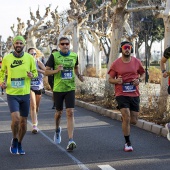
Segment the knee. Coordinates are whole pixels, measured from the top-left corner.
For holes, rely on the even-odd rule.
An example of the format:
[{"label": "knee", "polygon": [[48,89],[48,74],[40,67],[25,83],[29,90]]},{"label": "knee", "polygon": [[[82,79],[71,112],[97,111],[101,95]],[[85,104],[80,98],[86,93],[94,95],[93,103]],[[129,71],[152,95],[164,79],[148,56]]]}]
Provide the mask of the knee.
[{"label": "knee", "polygon": [[130,116],[129,115],[126,115],[122,116],[122,123],[126,123],[126,124],[130,123]]},{"label": "knee", "polygon": [[131,118],[130,122],[132,125],[136,125],[138,120],[137,118]]},{"label": "knee", "polygon": [[56,111],[55,116],[56,118],[60,118],[62,114],[62,111]]},{"label": "knee", "polygon": [[68,118],[72,118],[74,116],[74,112],[73,109],[68,109],[67,112],[67,116]]},{"label": "knee", "polygon": [[20,128],[25,131],[27,130],[27,123],[25,121],[21,121],[20,124]]},{"label": "knee", "polygon": [[18,116],[12,115],[12,122],[14,126],[18,126],[20,122],[20,120]]},{"label": "knee", "polygon": [[36,104],[31,104],[30,107],[31,110],[36,110]]}]

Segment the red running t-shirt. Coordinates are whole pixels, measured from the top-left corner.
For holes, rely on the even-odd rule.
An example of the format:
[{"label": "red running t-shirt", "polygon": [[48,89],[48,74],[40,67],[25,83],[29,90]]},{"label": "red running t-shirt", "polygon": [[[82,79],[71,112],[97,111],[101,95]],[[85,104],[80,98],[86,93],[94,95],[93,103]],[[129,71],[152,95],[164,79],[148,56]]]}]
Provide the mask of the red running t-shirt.
[{"label": "red running t-shirt", "polygon": [[123,82],[123,84],[115,84],[115,95],[118,96],[126,96],[135,97],[140,95],[139,92],[139,86],[136,86],[134,91],[128,92],[124,91],[124,84],[130,83],[135,79],[139,78],[139,75],[141,75],[145,73],[145,71],[140,60],[134,57],[131,57],[131,61],[128,63],[124,63],[121,58],[116,59],[112,64],[108,73],[112,78],[118,78],[118,76],[122,76]]}]

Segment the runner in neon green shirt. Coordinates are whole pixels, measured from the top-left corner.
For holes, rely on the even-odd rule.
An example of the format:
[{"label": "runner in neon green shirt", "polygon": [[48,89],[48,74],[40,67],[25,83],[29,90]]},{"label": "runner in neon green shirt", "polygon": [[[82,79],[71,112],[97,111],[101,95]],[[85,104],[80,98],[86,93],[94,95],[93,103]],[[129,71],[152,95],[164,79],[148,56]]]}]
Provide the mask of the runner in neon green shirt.
[{"label": "runner in neon green shirt", "polygon": [[[25,44],[25,39],[21,36],[16,36],[13,41],[13,46],[15,51],[5,56],[2,62],[2,64],[0,74],[0,83],[2,88],[6,88],[7,98],[9,109],[11,113],[11,115],[12,121],[11,126],[13,137],[11,144],[10,151],[13,154],[20,154],[24,156],[25,152],[22,148],[22,147],[21,143],[26,132],[27,126],[27,118],[29,113],[30,103],[30,86],[31,78],[37,77],[38,75],[35,63],[33,56],[23,51]],[[5,80],[6,74],[7,72],[7,80]]]},{"label": "runner in neon green shirt", "polygon": [[67,147],[67,151],[72,151],[75,147],[76,149],[76,144],[73,140],[74,122],[74,117],[75,95],[75,76],[77,76],[79,80],[83,82],[84,81],[83,77],[79,74],[78,67],[78,57],[76,53],[72,52],[70,52],[70,40],[66,37],[61,37],[59,41],[59,46],[60,50],[61,51],[52,53],[52,54],[47,62],[45,74],[48,76],[50,75],[54,75],[54,82],[53,91],[54,99],[56,107],[55,119],[56,125],[56,131],[54,135],[54,142],[58,145],[61,141],[61,133],[60,120],[63,110],[63,102],[65,101],[66,110],[67,118],[67,128],[68,132],[69,140]]}]

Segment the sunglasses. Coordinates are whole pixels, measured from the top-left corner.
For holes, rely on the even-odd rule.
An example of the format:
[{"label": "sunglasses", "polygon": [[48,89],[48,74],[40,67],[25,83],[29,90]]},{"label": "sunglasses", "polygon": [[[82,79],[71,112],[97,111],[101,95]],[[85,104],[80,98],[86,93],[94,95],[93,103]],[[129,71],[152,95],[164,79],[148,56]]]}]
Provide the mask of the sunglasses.
[{"label": "sunglasses", "polygon": [[19,45],[17,44],[23,45],[23,43],[21,42],[17,42],[14,44]]},{"label": "sunglasses", "polygon": [[37,54],[35,53],[31,53],[31,55],[35,56]]},{"label": "sunglasses", "polygon": [[64,45],[68,46],[70,44],[68,43],[60,43],[60,45],[64,46]]},{"label": "sunglasses", "polygon": [[129,49],[127,50],[131,50],[132,47],[129,45],[123,45],[121,48],[124,50]]}]

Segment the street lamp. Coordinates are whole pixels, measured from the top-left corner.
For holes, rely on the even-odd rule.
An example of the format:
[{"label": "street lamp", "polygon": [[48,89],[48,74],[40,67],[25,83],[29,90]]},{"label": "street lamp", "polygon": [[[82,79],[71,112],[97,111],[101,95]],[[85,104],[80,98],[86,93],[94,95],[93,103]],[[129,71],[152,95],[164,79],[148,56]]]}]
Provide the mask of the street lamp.
[{"label": "street lamp", "polygon": [[148,51],[148,36],[150,35],[152,27],[152,23],[153,23],[151,19],[150,21],[150,19],[146,17],[141,19],[141,24],[144,30],[145,38],[145,84],[147,83],[149,78],[148,67],[149,62]]}]

